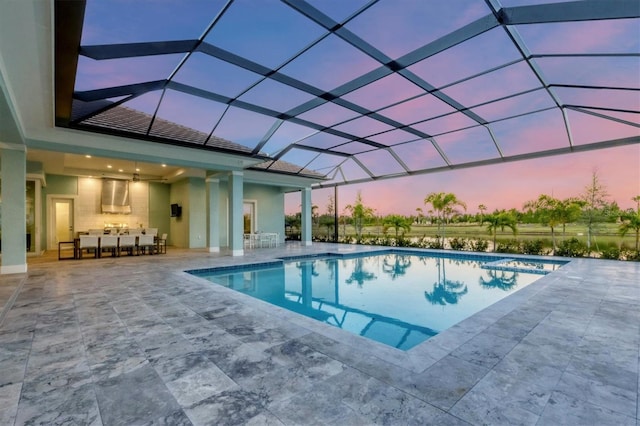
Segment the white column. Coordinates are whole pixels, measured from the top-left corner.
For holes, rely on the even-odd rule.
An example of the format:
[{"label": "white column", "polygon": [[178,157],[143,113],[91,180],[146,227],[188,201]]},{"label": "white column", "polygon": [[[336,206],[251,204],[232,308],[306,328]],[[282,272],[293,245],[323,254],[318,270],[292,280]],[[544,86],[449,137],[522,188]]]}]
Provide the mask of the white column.
[{"label": "white column", "polygon": [[243,173],[240,171],[232,171],[229,176],[228,188],[229,202],[229,246],[233,256],[244,256],[243,237],[244,228],[243,213]]},{"label": "white column", "polygon": [[206,180],[208,187],[208,214],[207,218],[208,230],[208,242],[209,252],[220,252],[220,233],[219,229],[220,225],[220,216],[219,214],[220,210],[219,206],[220,202],[220,190],[219,179],[215,178],[207,178]]},{"label": "white column", "polygon": [[1,153],[0,174],[2,182],[0,211],[1,217],[2,255],[1,259],[0,274],[27,273],[26,249],[26,149],[23,145],[9,146],[5,145]]},{"label": "white column", "polygon": [[301,241],[302,245],[306,246],[310,246],[312,243],[312,223],[311,221],[312,217],[311,188],[304,188],[301,192],[301,196],[302,200],[301,204],[302,208],[301,215]]}]

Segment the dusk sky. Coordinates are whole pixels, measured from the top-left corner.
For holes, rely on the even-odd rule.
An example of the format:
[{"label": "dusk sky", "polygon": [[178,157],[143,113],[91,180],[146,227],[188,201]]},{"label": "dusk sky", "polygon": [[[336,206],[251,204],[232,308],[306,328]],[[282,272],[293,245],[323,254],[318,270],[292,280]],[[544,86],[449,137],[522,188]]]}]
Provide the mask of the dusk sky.
[{"label": "dusk sky", "polygon": [[[429,192],[451,192],[467,204],[468,212],[476,213],[479,204],[484,204],[488,210],[517,208],[521,210],[524,203],[544,193],[562,199],[580,195],[591,181],[592,172],[596,169],[601,183],[606,186],[610,201],[616,200],[622,209],[637,207],[632,198],[640,194],[640,145],[624,147],[538,159],[403,178],[338,187],[339,212],[343,213],[344,206],[354,203],[357,192],[361,191],[363,202],[376,210],[379,215],[392,214],[415,215],[417,206],[426,212],[429,208],[422,203]],[[333,188],[312,191],[312,202],[320,208],[320,213],[325,213],[329,195],[335,194]],[[293,193],[286,196],[286,213],[292,214],[300,210],[300,193]]]},{"label": "dusk sky", "polygon": [[[88,93],[124,85],[166,80],[166,87],[107,100],[124,101],[122,105],[151,115],[210,134],[299,166],[325,174],[331,183],[405,174],[488,160],[497,164],[340,187],[339,211],[361,191],[364,201],[382,215],[390,213],[412,214],[429,192],[454,192],[474,213],[480,203],[490,210],[517,207],[545,192],[559,198],[580,195],[595,169],[612,197],[623,208],[634,206],[631,198],[640,193],[640,19],[617,19],[584,21],[554,22],[566,18],[562,10],[546,22],[485,26],[495,17],[484,0],[431,1],[418,0],[368,1],[309,0],[307,10],[275,0],[238,0],[223,10],[224,0],[177,2],[156,1],[87,1],[82,46],[200,39],[203,50],[136,57],[99,59],[80,55],[75,91]],[[635,138],[632,145],[502,164],[501,158]],[[550,0],[501,0],[504,7],[562,3]],[[313,191],[313,202],[324,212],[331,189]],[[298,194],[286,196],[286,212],[296,211],[300,203]],[[438,46],[455,37],[461,38],[443,50]],[[295,117],[279,125],[277,117]]]}]

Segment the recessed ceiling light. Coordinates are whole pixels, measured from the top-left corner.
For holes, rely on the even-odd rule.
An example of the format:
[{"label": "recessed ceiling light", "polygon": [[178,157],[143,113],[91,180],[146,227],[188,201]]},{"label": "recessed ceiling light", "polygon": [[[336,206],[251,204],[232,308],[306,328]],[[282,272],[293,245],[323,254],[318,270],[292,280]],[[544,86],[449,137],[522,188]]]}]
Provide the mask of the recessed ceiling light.
[{"label": "recessed ceiling light", "polygon": [[112,167],[112,165],[107,165],[107,168],[111,169]]},{"label": "recessed ceiling light", "polygon": [[137,168],[135,169],[137,173],[138,172],[140,171],[140,168]]},{"label": "recessed ceiling light", "polygon": [[167,167],[167,165],[166,164],[162,164],[162,167]]},{"label": "recessed ceiling light", "polygon": [[86,158],[90,158],[93,156],[86,154],[88,155],[85,155]]},{"label": "recessed ceiling light", "polygon": [[123,172],[123,169],[118,169],[118,172]]}]

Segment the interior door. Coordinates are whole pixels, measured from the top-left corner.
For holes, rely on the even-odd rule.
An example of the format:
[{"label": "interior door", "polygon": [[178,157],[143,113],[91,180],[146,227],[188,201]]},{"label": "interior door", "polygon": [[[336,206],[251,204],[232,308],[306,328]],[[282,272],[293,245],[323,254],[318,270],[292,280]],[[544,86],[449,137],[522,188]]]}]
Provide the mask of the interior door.
[{"label": "interior door", "polygon": [[73,199],[54,199],[54,209],[53,209],[55,228],[55,246],[61,241],[73,241],[74,237],[73,208]]}]

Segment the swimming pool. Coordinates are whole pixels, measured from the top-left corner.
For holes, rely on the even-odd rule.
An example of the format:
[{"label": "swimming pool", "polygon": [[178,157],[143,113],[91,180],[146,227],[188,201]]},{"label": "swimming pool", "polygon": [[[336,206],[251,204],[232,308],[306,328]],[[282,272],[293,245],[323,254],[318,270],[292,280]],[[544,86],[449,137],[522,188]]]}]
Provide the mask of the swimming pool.
[{"label": "swimming pool", "polygon": [[510,259],[477,255],[439,254],[393,250],[355,255],[326,254],[294,258],[288,258],[264,264],[186,271],[215,283],[351,332],[403,350],[409,349],[540,278],[567,262]]}]

